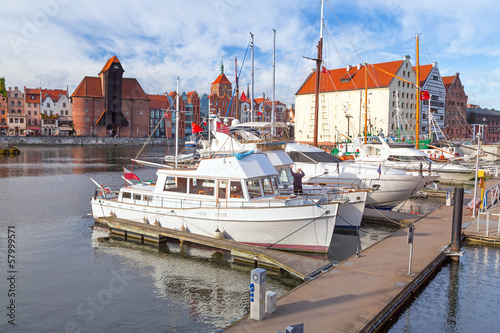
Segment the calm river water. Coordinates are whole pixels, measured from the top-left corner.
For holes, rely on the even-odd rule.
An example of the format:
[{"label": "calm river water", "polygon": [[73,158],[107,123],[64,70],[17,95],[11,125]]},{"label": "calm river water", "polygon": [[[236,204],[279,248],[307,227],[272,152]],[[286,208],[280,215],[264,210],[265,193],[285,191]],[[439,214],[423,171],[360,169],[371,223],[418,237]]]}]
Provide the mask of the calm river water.
[{"label": "calm river water", "polygon": [[[232,264],[228,257],[209,250],[170,244],[168,252],[119,241],[102,242],[99,238],[106,235],[101,231],[91,229],[94,223],[91,216],[90,199],[95,185],[91,182],[90,177],[107,186],[116,187],[123,185],[121,177],[123,165],[128,168],[141,147],[104,147],[29,146],[21,148],[21,156],[0,158],[0,310],[0,332],[214,332],[247,314],[249,301],[248,286],[250,268]],[[480,317],[471,313],[467,298],[480,309],[482,301],[477,297],[481,291],[487,300],[499,296],[498,287],[493,295],[487,291],[495,289],[493,284],[484,284],[490,278],[498,282],[499,250],[475,248],[453,271],[460,275],[452,282],[446,267],[437,275],[438,286],[430,301],[424,301],[425,311],[413,308],[426,293],[427,289],[393,327],[392,331],[419,332],[421,312],[429,314],[422,319],[429,331],[460,332],[470,317]],[[357,246],[357,237],[336,234],[329,256],[333,263],[355,253]],[[392,229],[362,226],[361,246],[365,247],[389,234]],[[267,289],[282,295],[298,284],[297,280],[270,276]],[[157,146],[144,148],[140,158],[156,162],[165,154],[167,148]],[[142,180],[155,180],[154,172],[136,165],[134,171]],[[472,264],[478,280],[460,276],[464,272],[469,272]],[[466,283],[470,281],[481,289],[470,290]],[[456,324],[440,325],[442,320]],[[453,294],[454,286],[461,291]],[[479,269],[484,264],[489,270]],[[482,319],[475,327],[481,327]],[[437,324],[430,324],[432,318]]]}]

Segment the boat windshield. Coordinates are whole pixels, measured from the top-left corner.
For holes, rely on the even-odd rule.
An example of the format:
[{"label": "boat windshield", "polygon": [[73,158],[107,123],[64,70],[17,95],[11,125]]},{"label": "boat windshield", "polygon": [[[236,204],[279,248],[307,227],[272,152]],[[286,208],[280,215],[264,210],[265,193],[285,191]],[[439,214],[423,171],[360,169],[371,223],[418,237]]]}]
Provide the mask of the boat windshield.
[{"label": "boat windshield", "polygon": [[343,161],[337,157],[322,151],[320,152],[305,152],[291,151],[287,153],[294,162],[309,163],[318,163],[322,162],[327,163],[339,163]]},{"label": "boat windshield", "polygon": [[428,160],[429,159],[425,156],[416,156],[394,155],[390,155],[387,160],[390,161],[394,161],[396,162],[401,161],[405,162],[410,161],[418,161],[427,162]]}]

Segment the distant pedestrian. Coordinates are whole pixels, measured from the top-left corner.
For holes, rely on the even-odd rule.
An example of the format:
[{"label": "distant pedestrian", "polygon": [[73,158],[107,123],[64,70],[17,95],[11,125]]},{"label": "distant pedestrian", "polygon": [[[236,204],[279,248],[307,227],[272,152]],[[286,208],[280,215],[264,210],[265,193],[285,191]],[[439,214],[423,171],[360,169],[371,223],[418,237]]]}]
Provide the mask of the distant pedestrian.
[{"label": "distant pedestrian", "polygon": [[294,193],[297,194],[301,194],[303,193],[302,186],[302,179],[305,175],[305,173],[299,168],[296,174],[293,170],[293,166],[291,166],[290,169],[292,175],[294,179],[293,183],[294,189]]}]

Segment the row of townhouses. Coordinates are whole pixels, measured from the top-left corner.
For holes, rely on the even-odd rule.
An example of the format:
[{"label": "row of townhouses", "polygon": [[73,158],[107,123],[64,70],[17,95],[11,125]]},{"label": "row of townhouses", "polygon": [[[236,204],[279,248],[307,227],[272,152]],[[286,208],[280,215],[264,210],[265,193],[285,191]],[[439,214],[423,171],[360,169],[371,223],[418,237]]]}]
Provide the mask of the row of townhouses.
[{"label": "row of townhouses", "polygon": [[360,64],[343,68],[328,70],[324,69],[320,74],[318,122],[315,126],[315,102],[317,87],[317,74],[314,70],[297,91],[295,98],[295,139],[301,142],[312,143],[316,132],[318,144],[328,146],[344,140],[349,137],[367,134],[382,134],[390,136],[403,136],[409,139],[414,139],[416,130],[416,105],[420,102],[420,136],[459,141],[470,140],[478,131],[477,127],[482,126],[484,130],[484,139],[488,142],[500,142],[499,112],[495,110],[484,110],[476,106],[468,106],[468,99],[458,73],[452,76],[441,76],[437,63],[419,66],[419,84],[422,94],[417,96],[415,85],[417,68],[411,64],[409,55],[402,60],[375,64]]},{"label": "row of townhouses", "polygon": [[[170,138],[175,136],[175,127],[176,92],[165,93],[161,95],[147,94],[136,78],[123,78],[124,69],[118,58],[114,56],[108,60],[97,76],[85,76],[73,93],[69,94],[68,90],[33,89],[24,87],[24,92],[17,87],[8,89],[0,101],[0,123],[2,135],[53,135],[144,137],[149,136]],[[242,121],[271,121],[271,113],[273,102],[264,96],[253,100],[253,111],[250,110],[250,101],[242,92],[242,98],[237,90],[234,94],[232,84],[224,73],[224,67],[221,63],[220,74],[211,85],[210,94],[199,95],[196,91],[179,94],[179,137],[186,137],[192,134],[192,122],[204,126],[209,116],[209,113],[227,121],[238,119]],[[275,102],[275,110],[274,121],[281,122],[290,121],[290,110],[282,102]]]}]

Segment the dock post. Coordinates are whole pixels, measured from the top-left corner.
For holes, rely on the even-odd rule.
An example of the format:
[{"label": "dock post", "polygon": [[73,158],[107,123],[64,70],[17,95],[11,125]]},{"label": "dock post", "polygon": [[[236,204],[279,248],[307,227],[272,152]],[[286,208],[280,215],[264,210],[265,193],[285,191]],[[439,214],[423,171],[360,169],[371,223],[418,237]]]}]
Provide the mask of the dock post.
[{"label": "dock post", "polygon": [[266,270],[261,268],[257,268],[251,271],[250,294],[250,318],[254,320],[261,321],[264,319],[265,313],[266,287]]},{"label": "dock post", "polygon": [[454,196],[455,200],[454,201],[453,218],[451,247],[450,251],[456,253],[460,252],[461,233],[462,225],[463,200],[464,187],[455,187]]}]

